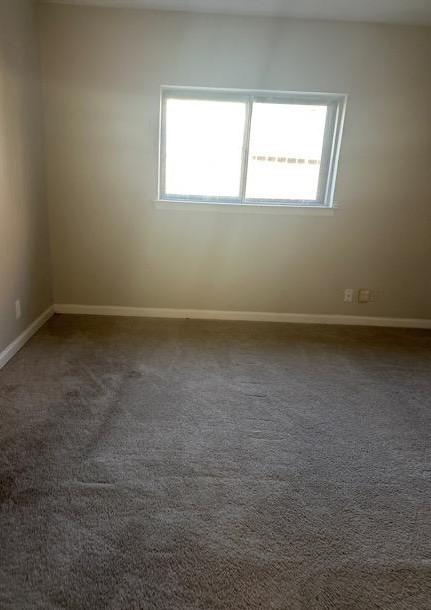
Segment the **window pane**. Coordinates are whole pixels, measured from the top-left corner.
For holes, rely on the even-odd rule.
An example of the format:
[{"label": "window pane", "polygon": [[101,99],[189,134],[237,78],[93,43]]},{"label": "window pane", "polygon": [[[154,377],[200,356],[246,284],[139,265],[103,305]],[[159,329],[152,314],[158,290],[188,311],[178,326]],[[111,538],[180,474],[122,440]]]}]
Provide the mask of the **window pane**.
[{"label": "window pane", "polygon": [[165,190],[167,195],[218,197],[239,197],[240,191],[242,156],[246,111],[246,104],[242,102],[176,99],[168,99],[166,110],[166,159]]},{"label": "window pane", "polygon": [[326,106],[316,105],[264,103],[254,103],[253,107],[248,174],[246,197],[260,199],[303,200],[317,200],[319,177],[327,110]]}]

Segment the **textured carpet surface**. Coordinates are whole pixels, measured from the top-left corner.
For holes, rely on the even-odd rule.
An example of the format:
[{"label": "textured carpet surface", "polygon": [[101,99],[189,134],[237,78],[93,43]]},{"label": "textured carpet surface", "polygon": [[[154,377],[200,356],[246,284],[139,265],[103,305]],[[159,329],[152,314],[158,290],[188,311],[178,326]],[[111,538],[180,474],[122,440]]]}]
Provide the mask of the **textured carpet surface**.
[{"label": "textured carpet surface", "polygon": [[431,467],[430,458],[431,390],[431,333],[424,331],[195,321],[55,316],[0,373],[1,432],[0,437],[0,609],[222,610],[269,609],[285,610],[360,609],[430,610],[431,606]]}]

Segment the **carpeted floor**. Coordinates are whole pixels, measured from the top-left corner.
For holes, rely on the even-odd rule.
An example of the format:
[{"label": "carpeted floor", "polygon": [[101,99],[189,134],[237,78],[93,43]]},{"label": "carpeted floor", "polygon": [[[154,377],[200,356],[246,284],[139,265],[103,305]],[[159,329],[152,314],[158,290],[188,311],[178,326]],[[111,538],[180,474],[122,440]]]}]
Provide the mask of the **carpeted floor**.
[{"label": "carpeted floor", "polygon": [[55,316],[0,373],[1,438],[0,453],[0,609],[250,610],[429,610],[431,606],[431,473],[430,450],[431,398],[431,333],[426,331],[223,322]]}]

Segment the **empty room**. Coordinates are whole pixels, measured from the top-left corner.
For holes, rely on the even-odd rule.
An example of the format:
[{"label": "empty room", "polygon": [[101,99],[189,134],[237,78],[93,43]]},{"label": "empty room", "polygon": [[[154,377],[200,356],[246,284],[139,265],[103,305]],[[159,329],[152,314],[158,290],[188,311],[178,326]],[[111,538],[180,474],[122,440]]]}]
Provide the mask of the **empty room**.
[{"label": "empty room", "polygon": [[0,609],[11,610],[431,610],[431,0],[0,0]]}]

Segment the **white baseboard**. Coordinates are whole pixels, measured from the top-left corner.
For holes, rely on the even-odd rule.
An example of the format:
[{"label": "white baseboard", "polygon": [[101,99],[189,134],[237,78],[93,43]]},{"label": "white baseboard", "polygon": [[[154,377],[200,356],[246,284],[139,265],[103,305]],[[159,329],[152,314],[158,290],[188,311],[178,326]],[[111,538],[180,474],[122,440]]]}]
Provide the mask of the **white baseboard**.
[{"label": "white baseboard", "polygon": [[208,310],[127,307],[115,306],[100,306],[68,304],[55,304],[45,311],[12,342],[0,353],[0,370],[50,318],[54,313],[114,316],[166,318],[242,321],[258,321],[311,324],[348,325],[431,329],[431,319],[417,319],[338,315],[259,312]]},{"label": "white baseboard", "polygon": [[431,329],[431,319],[417,319],[338,315],[283,313],[259,312],[182,309],[129,307],[67,304],[55,304],[54,309],[55,313],[113,316],[195,319],[244,321],[259,321],[293,323],[310,324],[348,325],[414,328]]},{"label": "white baseboard", "polygon": [[9,360],[15,355],[36,332],[47,322],[54,313],[54,306],[51,306],[35,320],[13,341],[0,353],[0,369],[4,367]]}]

